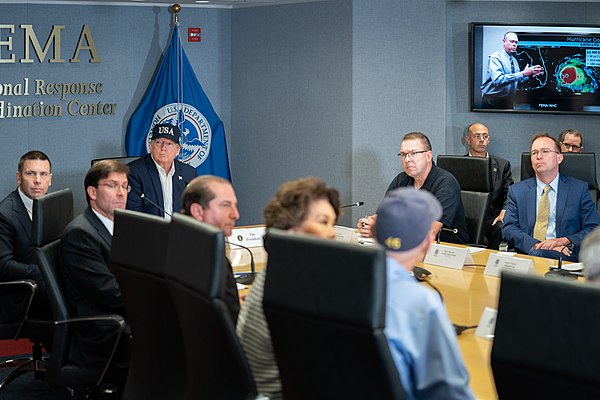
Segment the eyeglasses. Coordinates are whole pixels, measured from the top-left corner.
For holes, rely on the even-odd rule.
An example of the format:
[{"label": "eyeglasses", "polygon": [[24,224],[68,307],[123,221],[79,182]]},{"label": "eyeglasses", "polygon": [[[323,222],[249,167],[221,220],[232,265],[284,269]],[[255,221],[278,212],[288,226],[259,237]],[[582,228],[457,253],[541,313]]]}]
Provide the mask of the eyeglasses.
[{"label": "eyeglasses", "polygon": [[479,141],[480,140],[485,140],[483,141],[489,140],[489,135],[487,134],[482,134],[476,133],[478,134],[473,134],[472,137]]},{"label": "eyeglasses", "polygon": [[120,188],[127,192],[128,194],[131,190],[131,187],[127,184],[120,184],[116,182],[112,181],[111,182],[105,183],[98,183],[98,186],[105,186],[112,190],[116,191]]},{"label": "eyeglasses", "polygon": [[170,150],[177,146],[178,144],[170,140],[166,140],[158,141],[160,140],[155,140],[154,143],[158,148],[162,148],[164,147],[168,150]]},{"label": "eyeglasses", "polygon": [[561,142],[561,145],[565,147],[567,150],[574,151],[576,152],[581,150],[582,148],[582,147],[578,145],[570,144],[563,142]]},{"label": "eyeglasses", "polygon": [[540,152],[543,157],[547,157],[550,153],[555,153],[560,154],[560,152],[554,150],[543,148],[545,149],[536,150],[532,150],[531,153],[531,157],[537,157]]},{"label": "eyeglasses", "polygon": [[397,154],[400,158],[404,160],[408,158],[412,159],[418,154],[424,153],[429,151],[431,150],[416,150],[406,153],[401,152]]},{"label": "eyeglasses", "polygon": [[48,179],[51,175],[51,173],[45,171],[39,172],[28,170],[23,172],[23,175],[27,177],[28,178],[32,178],[32,179],[38,176],[42,179]]}]

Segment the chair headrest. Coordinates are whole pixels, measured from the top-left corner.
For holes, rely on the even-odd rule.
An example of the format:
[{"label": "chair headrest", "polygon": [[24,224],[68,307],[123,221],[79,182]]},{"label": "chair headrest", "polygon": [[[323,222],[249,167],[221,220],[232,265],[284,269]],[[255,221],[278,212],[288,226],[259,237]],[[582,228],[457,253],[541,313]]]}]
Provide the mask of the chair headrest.
[{"label": "chair headrest", "polygon": [[73,219],[74,212],[73,207],[73,195],[71,190],[67,188],[54,192],[33,200],[32,225],[32,237],[31,242],[34,247],[41,247],[61,237],[65,228]]}]

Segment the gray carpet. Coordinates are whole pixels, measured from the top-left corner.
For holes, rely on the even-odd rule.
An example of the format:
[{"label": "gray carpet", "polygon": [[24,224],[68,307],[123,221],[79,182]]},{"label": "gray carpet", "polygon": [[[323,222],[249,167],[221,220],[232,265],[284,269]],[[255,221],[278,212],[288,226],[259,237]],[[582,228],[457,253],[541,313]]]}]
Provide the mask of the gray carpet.
[{"label": "gray carpet", "polygon": [[[35,381],[33,372],[29,372],[19,377],[0,390],[0,400],[68,400],[70,396],[65,388],[60,388],[50,387],[42,381]],[[4,381],[5,377],[14,369],[10,368],[0,368],[0,381]],[[14,357],[2,357],[0,361],[1,362]]]}]

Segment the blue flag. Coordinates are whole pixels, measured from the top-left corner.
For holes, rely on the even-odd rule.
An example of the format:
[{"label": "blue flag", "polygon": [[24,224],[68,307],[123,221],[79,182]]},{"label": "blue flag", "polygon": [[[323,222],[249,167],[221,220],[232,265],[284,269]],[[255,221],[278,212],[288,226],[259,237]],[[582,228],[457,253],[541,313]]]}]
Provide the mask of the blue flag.
[{"label": "blue flag", "polygon": [[196,168],[198,174],[212,174],[231,180],[224,129],[221,121],[203,90],[182,47],[178,26],[175,26],[169,46],[165,53],[150,87],[130,119],[126,132],[125,147],[128,156],[138,156],[147,154],[149,150],[150,134],[153,126],[162,123],[170,123],[181,128],[181,149],[178,159]]}]

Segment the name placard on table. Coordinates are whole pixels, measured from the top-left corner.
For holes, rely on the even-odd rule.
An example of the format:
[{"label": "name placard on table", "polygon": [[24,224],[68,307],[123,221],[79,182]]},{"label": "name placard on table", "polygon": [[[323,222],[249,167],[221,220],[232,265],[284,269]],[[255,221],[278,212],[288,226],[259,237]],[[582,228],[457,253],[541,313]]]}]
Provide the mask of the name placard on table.
[{"label": "name placard on table", "polygon": [[498,277],[500,277],[502,271],[507,271],[524,274],[532,273],[534,269],[533,261],[529,259],[514,257],[513,254],[491,253],[489,257],[483,274]]},{"label": "name placard on table", "polygon": [[227,237],[227,241],[231,243],[237,244],[248,247],[263,247],[263,237],[266,231],[264,226],[261,227],[245,228],[237,228],[233,229],[231,236]]},{"label": "name placard on table", "polygon": [[449,246],[440,244],[432,244],[424,260],[424,263],[455,269],[462,270],[465,264],[474,264],[469,248]]}]

